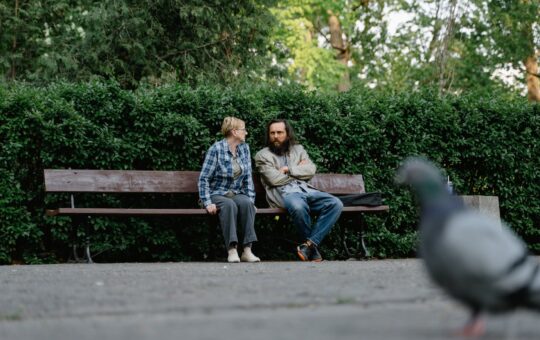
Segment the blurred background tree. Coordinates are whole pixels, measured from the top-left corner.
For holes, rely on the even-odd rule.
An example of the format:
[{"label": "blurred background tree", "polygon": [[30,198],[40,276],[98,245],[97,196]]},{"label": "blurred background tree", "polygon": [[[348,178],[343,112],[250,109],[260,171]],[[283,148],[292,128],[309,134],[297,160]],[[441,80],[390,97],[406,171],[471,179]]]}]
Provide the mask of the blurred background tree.
[{"label": "blurred background tree", "polygon": [[115,79],[125,88],[136,88],[142,84],[158,85],[177,82],[191,84],[207,83],[230,84],[241,81],[281,84],[298,83],[320,91],[347,91],[353,88],[369,88],[387,91],[408,91],[426,87],[436,88],[442,94],[482,89],[488,92],[498,89],[520,93],[533,101],[540,101],[540,88],[537,60],[540,41],[540,2],[536,0],[246,0],[233,1],[213,0],[113,0],[105,2],[93,0],[0,0],[0,78],[2,82],[19,81],[41,84],[56,80],[79,82],[98,78]]},{"label": "blurred background tree", "polygon": [[117,79],[125,88],[136,88],[142,81],[158,85],[167,82],[194,82],[203,78],[218,82],[227,82],[241,74],[249,78],[251,74],[245,70],[258,69],[265,53],[269,34],[274,20],[265,1],[240,0],[236,1],[204,0],[113,0],[109,1],[81,0],[42,0],[38,1],[2,0],[0,4],[0,70],[5,80],[21,80],[40,83],[58,79],[73,81],[84,81],[97,77]]}]

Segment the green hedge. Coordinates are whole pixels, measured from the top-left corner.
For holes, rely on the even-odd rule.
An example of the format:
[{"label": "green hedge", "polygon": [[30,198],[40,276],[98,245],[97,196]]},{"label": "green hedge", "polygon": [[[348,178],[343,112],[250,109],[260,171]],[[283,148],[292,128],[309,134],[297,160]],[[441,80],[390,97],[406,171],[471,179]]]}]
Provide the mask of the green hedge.
[{"label": "green hedge", "polygon": [[[30,263],[67,261],[72,220],[68,217],[46,218],[44,214],[45,208],[68,204],[68,196],[60,194],[45,196],[43,190],[43,168],[199,170],[206,150],[217,137],[223,116],[232,115],[245,119],[249,132],[248,139],[253,153],[262,147],[266,121],[278,117],[289,118],[320,172],[363,173],[369,191],[382,191],[392,209],[389,214],[368,218],[367,242],[376,257],[410,256],[414,254],[416,236],[417,208],[409,192],[393,185],[394,171],[403,158],[410,155],[425,155],[446,169],[459,193],[497,195],[500,199],[502,217],[526,240],[533,251],[540,252],[540,203],[539,199],[540,119],[538,106],[528,104],[524,99],[493,94],[489,95],[468,94],[441,99],[433,92],[391,94],[378,92],[353,92],[337,95],[308,92],[298,87],[253,87],[225,88],[208,86],[192,89],[181,85],[132,92],[123,90],[113,83],[55,84],[42,89],[18,83],[0,90],[0,263]],[[224,256],[220,233],[203,219],[127,218],[93,218],[88,221],[89,229],[76,230],[79,239],[90,236],[97,261],[126,261],[211,260]],[[289,224],[281,225],[269,218],[261,218],[256,222],[260,241],[256,246],[258,255],[265,259],[286,259],[292,256],[290,251],[297,241],[294,228]],[[196,197],[101,195],[82,195],[76,198],[79,205],[142,206],[175,206],[195,203]],[[322,247],[327,258],[345,258],[341,247],[342,235],[355,242],[352,222],[341,221]]]}]

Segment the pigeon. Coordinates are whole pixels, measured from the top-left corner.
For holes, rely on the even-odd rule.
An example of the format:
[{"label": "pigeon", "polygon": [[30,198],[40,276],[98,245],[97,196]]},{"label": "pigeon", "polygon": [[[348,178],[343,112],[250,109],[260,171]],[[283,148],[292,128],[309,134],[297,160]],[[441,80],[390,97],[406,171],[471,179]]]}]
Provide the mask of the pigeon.
[{"label": "pigeon", "polygon": [[489,313],[498,313],[510,311],[517,308],[525,308],[540,311],[540,278],[539,263],[529,255],[526,245],[509,227],[499,220],[466,207],[460,197],[449,193],[441,172],[433,163],[421,158],[407,158],[397,171],[396,180],[398,184],[409,185],[417,197],[420,205],[419,242],[419,254],[430,277],[438,285],[451,297],[465,305],[471,311],[470,319],[459,333],[464,336],[479,336],[485,333],[484,314]]}]

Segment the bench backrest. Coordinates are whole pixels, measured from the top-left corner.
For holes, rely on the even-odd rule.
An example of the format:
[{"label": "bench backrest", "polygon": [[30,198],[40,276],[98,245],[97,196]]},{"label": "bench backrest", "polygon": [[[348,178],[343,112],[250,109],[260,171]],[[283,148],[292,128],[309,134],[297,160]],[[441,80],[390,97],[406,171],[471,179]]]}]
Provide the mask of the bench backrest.
[{"label": "bench backrest", "polygon": [[[200,171],[157,171],[123,170],[60,170],[44,169],[45,191],[50,192],[124,193],[198,193],[197,185]],[[310,182],[315,188],[334,194],[340,194],[361,193],[365,192],[364,183],[362,175],[330,174],[317,174]],[[254,176],[255,192],[264,194],[264,189],[257,174]]]}]

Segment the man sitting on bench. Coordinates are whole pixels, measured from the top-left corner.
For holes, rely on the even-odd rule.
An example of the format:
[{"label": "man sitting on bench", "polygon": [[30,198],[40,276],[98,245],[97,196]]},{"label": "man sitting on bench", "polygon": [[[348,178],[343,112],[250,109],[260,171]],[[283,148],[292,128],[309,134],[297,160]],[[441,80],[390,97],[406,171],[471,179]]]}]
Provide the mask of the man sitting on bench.
[{"label": "man sitting on bench", "polygon": [[[340,216],[343,205],[339,199],[325,192],[319,191],[306,182],[316,174],[316,166],[309,158],[308,154],[301,145],[297,143],[291,126],[286,119],[274,119],[267,125],[266,146],[255,155],[256,166],[261,176],[263,185],[266,190],[266,198],[271,207],[277,207],[286,208],[295,224],[305,241],[297,247],[297,254],[302,261],[309,261],[318,262],[322,261],[322,257],[318,250],[318,247]],[[318,215],[315,225],[311,226],[311,213]]]}]

